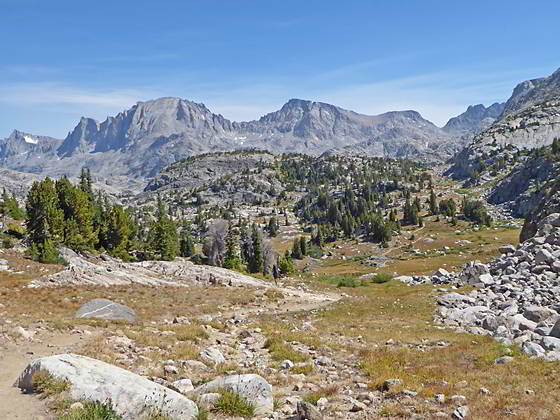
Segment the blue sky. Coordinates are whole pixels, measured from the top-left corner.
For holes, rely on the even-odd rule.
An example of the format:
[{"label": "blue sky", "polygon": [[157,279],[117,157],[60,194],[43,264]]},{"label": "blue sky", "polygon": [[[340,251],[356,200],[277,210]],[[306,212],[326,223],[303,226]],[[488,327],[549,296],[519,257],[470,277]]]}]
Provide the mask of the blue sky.
[{"label": "blue sky", "polygon": [[0,0],[0,137],[7,136],[14,129],[63,138],[82,115],[102,119],[129,107],[138,101],[163,96],[177,96],[204,103],[212,110],[234,120],[250,120],[275,110],[292,97],[327,102],[366,114],[375,114],[391,110],[414,109],[438,125],[443,125],[448,118],[461,112],[470,104],[505,101],[517,82],[550,74],[560,66],[558,50],[560,5],[558,1],[403,1],[233,1],[132,1]]}]

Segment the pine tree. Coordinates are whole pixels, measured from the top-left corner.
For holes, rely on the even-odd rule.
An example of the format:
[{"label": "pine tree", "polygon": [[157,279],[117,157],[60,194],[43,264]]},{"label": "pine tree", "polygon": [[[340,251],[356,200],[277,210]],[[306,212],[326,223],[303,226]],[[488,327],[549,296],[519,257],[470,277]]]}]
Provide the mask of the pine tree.
[{"label": "pine tree", "polygon": [[187,232],[186,232],[181,235],[180,244],[180,256],[183,257],[189,257],[193,256],[194,252],[194,243],[191,235]]},{"label": "pine tree", "polygon": [[81,190],[87,194],[91,201],[92,199],[93,201],[93,193],[91,176],[90,169],[88,168],[82,168],[80,176],[80,181],[79,186]]},{"label": "pine tree", "polygon": [[107,218],[107,249],[111,255],[118,257],[126,261],[129,259],[129,253],[136,231],[136,226],[130,214],[121,206],[115,204],[109,212]]},{"label": "pine tree", "polygon": [[80,188],[72,185],[66,176],[55,182],[55,186],[58,197],[58,205],[62,210],[64,214],[64,234],[63,243],[70,248],[76,250],[92,249],[95,241],[95,237],[92,226],[93,214],[93,207],[89,195]]},{"label": "pine tree", "polygon": [[283,258],[282,259],[278,259],[277,263],[279,270],[282,275],[286,275],[289,274],[294,271],[293,261],[289,251],[287,250],[286,250]]},{"label": "pine tree", "polygon": [[52,263],[58,261],[58,253],[55,248],[61,241],[63,237],[63,231],[64,213],[58,206],[57,194],[54,183],[48,176],[43,182],[35,182],[28,194],[26,205],[26,213],[27,211],[26,223],[27,233],[31,243],[31,250],[32,256],[42,262]]},{"label": "pine tree", "polygon": [[16,197],[14,193],[10,196],[8,194],[5,188],[3,190],[1,207],[0,207],[2,215],[10,217],[16,220],[23,220],[25,217],[25,213],[23,209],[19,207],[19,204]]},{"label": "pine tree", "polygon": [[241,261],[239,255],[237,245],[237,236],[234,230],[232,222],[228,227],[228,231],[226,239],[226,252],[223,264],[224,268],[233,269],[237,269],[241,266]]},{"label": "pine tree", "polygon": [[430,197],[429,201],[430,207],[430,212],[432,215],[436,215],[438,210],[436,196],[434,191],[433,188],[430,191]]},{"label": "pine tree", "polygon": [[275,217],[270,217],[268,225],[267,230],[270,237],[274,237],[277,236],[279,228],[279,226],[277,220]]},{"label": "pine tree", "polygon": [[176,225],[169,217],[166,212],[165,206],[159,194],[157,200],[156,220],[152,227],[150,234],[151,239],[150,242],[151,247],[158,259],[165,260],[172,260],[177,256],[178,250],[178,238]]},{"label": "pine tree", "polygon": [[252,239],[251,232],[245,224],[242,224],[240,231],[240,252],[242,261],[246,264],[249,265],[253,253],[252,251],[253,247],[253,243]]},{"label": "pine tree", "polygon": [[263,265],[262,244],[262,240],[261,235],[256,225],[257,224],[253,224],[252,233],[252,254],[249,260],[248,268],[251,273],[257,273],[262,271]]},{"label": "pine tree", "polygon": [[293,259],[302,259],[302,255],[301,248],[300,239],[298,238],[294,238],[291,255]]},{"label": "pine tree", "polygon": [[303,236],[301,237],[300,238],[300,248],[301,254],[302,256],[306,256],[308,252],[307,251],[307,242],[305,237]]},{"label": "pine tree", "polygon": [[312,236],[312,243],[320,248],[322,248],[322,247],[324,243],[324,237],[322,229],[320,225],[318,225],[315,234],[315,236]]}]

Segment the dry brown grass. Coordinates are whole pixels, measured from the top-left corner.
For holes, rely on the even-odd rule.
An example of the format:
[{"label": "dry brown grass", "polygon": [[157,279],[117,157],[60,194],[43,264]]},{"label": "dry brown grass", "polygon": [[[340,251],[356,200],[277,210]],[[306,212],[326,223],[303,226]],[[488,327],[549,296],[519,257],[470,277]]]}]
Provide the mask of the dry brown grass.
[{"label": "dry brown grass", "polygon": [[[410,287],[394,282],[349,290],[356,297],[335,305],[324,313],[317,327],[325,334],[332,332],[348,336],[361,335],[366,343],[364,347],[349,347],[362,361],[362,369],[371,378],[369,386],[375,390],[385,379],[398,378],[404,382],[402,388],[396,388],[395,393],[404,387],[421,393],[414,403],[414,413],[433,411],[433,403],[429,402],[435,394],[442,393],[449,397],[456,394],[466,395],[472,418],[489,418],[500,419],[513,418],[530,419],[549,419],[560,418],[560,407],[557,398],[560,393],[560,386],[556,379],[560,369],[560,363],[553,363],[530,359],[514,350],[515,361],[505,365],[494,365],[492,360],[504,354],[504,348],[490,338],[458,333],[448,329],[441,330],[431,322],[434,309],[434,288],[428,286]],[[386,404],[382,415],[391,418],[409,418],[412,412],[396,400]],[[479,391],[482,386],[492,391],[489,395],[481,395]],[[394,339],[395,345],[384,345],[388,339]],[[441,347],[436,344],[441,341],[448,343],[448,347]],[[525,393],[527,389],[533,390],[534,394]],[[462,381],[467,381],[466,386],[460,386]]]}]

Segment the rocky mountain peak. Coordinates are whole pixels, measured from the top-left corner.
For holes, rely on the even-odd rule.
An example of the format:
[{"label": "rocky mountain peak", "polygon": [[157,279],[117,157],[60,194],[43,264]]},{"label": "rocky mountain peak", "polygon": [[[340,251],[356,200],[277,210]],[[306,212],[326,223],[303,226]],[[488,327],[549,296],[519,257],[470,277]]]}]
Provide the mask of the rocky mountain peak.
[{"label": "rocky mountain peak", "polygon": [[484,130],[500,117],[504,109],[505,103],[495,103],[486,108],[483,104],[470,105],[465,112],[456,117],[450,119],[443,128],[444,131],[457,135],[464,136],[473,136]]},{"label": "rocky mountain peak", "polygon": [[503,117],[517,113],[530,107],[544,102],[560,98],[560,68],[551,75],[546,77],[528,80],[517,85],[514,89],[512,95],[505,105]]}]

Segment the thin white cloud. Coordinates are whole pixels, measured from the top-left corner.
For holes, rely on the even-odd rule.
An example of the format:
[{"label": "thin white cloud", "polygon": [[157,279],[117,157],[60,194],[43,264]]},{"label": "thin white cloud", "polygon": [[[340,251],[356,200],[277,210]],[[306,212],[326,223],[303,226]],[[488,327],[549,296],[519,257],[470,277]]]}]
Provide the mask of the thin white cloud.
[{"label": "thin white cloud", "polygon": [[70,105],[91,105],[113,107],[120,107],[129,106],[140,100],[149,98],[155,93],[145,91],[125,89],[116,89],[102,90],[78,88],[58,83],[21,83],[17,84],[12,84],[0,85],[0,102],[17,105],[67,104]]}]

